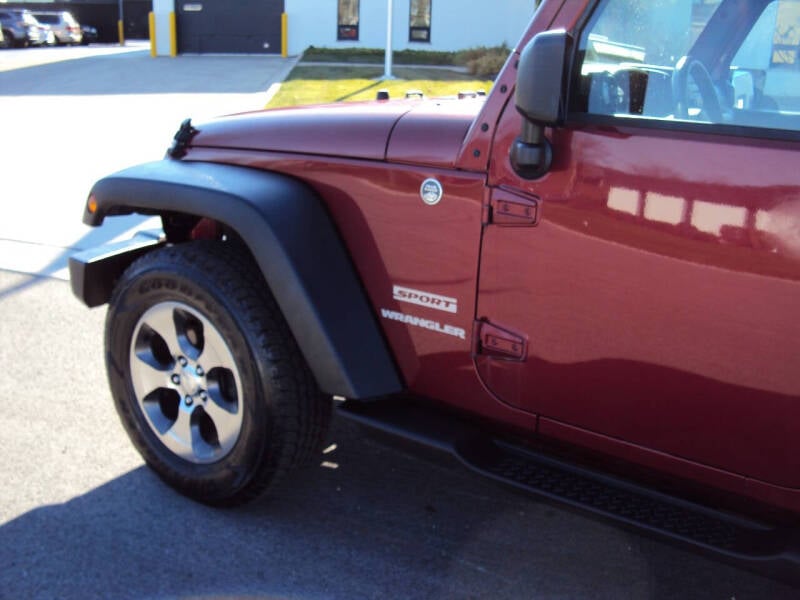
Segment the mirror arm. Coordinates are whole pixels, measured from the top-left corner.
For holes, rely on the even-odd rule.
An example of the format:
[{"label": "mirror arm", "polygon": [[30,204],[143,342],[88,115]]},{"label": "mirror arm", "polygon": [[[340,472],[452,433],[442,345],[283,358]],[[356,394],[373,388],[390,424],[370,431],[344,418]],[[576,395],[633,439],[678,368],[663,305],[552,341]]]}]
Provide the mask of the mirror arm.
[{"label": "mirror arm", "polygon": [[521,135],[519,139],[525,144],[537,146],[543,144],[541,143],[547,139],[544,135],[544,127],[527,120],[523,120]]},{"label": "mirror arm", "polygon": [[519,176],[525,179],[535,179],[539,178],[548,172],[552,164],[552,146],[544,134],[544,127],[524,118],[521,135],[514,142],[511,149],[510,159],[513,169]]}]

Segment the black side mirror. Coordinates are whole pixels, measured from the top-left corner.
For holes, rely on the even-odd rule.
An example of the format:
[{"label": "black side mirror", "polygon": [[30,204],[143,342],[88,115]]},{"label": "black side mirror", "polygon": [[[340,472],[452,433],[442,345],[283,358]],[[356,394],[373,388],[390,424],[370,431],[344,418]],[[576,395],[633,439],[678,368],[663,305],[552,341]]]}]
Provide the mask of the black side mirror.
[{"label": "black side mirror", "polygon": [[543,176],[549,169],[552,163],[552,150],[549,142],[544,135],[544,127],[559,125],[563,120],[567,74],[567,56],[572,40],[571,36],[563,30],[540,32],[524,47],[519,61],[515,100],[516,107],[524,119],[521,135],[512,146],[510,159],[514,169],[522,178],[533,179]]}]

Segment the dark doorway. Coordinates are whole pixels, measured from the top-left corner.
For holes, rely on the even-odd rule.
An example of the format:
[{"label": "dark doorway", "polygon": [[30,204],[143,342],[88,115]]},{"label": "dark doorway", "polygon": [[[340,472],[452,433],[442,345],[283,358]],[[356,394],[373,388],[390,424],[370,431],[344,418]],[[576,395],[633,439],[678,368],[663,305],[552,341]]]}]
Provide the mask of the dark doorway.
[{"label": "dark doorway", "polygon": [[281,14],[284,8],[282,0],[176,0],[178,51],[182,53],[281,53]]}]

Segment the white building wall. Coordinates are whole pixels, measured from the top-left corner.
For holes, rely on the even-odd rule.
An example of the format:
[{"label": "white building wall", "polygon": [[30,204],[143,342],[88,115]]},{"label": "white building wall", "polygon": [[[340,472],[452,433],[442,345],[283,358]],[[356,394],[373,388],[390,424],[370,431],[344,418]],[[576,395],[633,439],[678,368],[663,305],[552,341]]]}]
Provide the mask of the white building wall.
[{"label": "white building wall", "polygon": [[[495,2],[470,0],[432,0],[431,50],[457,50],[477,46],[496,46],[504,43],[513,48],[520,39],[531,19],[535,9],[533,0],[500,0]],[[408,43],[408,0],[394,0],[403,6],[405,26],[404,39],[407,48],[416,48],[427,44]]]},{"label": "white building wall", "polygon": [[[409,26],[410,0],[393,0],[393,49],[452,51],[477,46],[493,46],[503,44],[514,47],[524,31],[535,10],[533,0],[502,0],[498,2],[473,0],[432,0],[430,42],[409,42]],[[300,54],[309,46],[333,48],[363,47],[368,48],[384,48],[386,42],[387,0],[360,0],[359,41],[337,41],[337,0],[285,0],[285,10],[288,16],[288,51],[290,55]]]},{"label": "white building wall", "polygon": [[170,25],[170,14],[175,11],[175,4],[174,0],[153,0],[153,12],[155,16],[156,40],[156,54],[159,56],[170,56],[172,44],[172,37]]}]

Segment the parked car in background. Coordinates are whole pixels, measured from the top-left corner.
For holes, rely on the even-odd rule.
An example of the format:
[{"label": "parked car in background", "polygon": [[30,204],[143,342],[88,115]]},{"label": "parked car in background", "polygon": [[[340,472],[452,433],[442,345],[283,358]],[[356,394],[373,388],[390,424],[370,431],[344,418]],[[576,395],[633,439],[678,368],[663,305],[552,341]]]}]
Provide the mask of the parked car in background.
[{"label": "parked car in background", "polygon": [[89,25],[81,24],[82,42],[81,40],[82,45],[86,45],[97,42],[98,38],[98,32],[96,28]]},{"label": "parked car in background", "polygon": [[22,47],[30,45],[40,45],[46,43],[47,39],[47,32],[41,28],[39,23],[29,10],[19,9],[5,9],[0,11],[0,22],[2,26],[4,37],[8,38],[7,45],[11,47]]},{"label": "parked car in background", "polygon": [[36,12],[32,14],[41,24],[49,26],[54,35],[54,44],[81,44],[83,37],[81,27],[69,11],[59,11],[57,12]]},{"label": "parked car in background", "polygon": [[38,26],[40,30],[41,34],[41,42],[39,45],[55,46],[57,43],[57,39],[52,28],[48,25],[40,24]]}]

